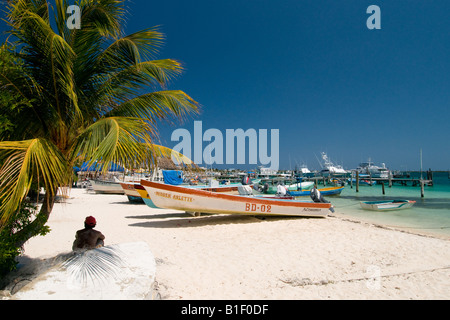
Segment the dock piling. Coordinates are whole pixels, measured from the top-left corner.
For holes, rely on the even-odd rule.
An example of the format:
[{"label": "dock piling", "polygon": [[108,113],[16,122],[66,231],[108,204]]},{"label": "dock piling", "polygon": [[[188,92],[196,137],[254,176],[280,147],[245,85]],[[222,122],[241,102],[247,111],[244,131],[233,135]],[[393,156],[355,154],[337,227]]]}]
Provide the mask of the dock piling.
[{"label": "dock piling", "polygon": [[356,192],[359,192],[359,171],[356,171]]},{"label": "dock piling", "polygon": [[424,184],[425,184],[423,180],[420,181],[421,191],[421,196],[423,199],[424,195]]}]

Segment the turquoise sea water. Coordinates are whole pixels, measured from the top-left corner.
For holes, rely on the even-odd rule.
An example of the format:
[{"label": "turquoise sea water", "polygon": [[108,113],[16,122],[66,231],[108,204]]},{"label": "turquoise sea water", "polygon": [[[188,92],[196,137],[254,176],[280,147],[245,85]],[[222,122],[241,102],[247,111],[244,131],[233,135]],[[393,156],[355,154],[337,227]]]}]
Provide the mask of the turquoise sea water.
[{"label": "turquoise sea water", "polygon": [[[433,186],[425,186],[424,198],[421,197],[420,186],[411,186],[411,182],[406,186],[395,185],[390,188],[385,183],[385,195],[382,194],[382,185],[377,185],[371,186],[363,185],[359,187],[359,191],[357,194],[355,184],[352,189],[348,184],[340,196],[335,197],[326,197],[335,207],[337,213],[375,223],[392,227],[398,227],[415,232],[415,231],[424,233],[433,234],[450,238],[450,181],[448,172],[433,172]],[[358,202],[363,201],[394,200],[394,199],[400,199],[415,200],[416,204],[410,209],[382,212],[363,210]],[[410,175],[415,178],[420,176],[420,173],[414,172]],[[426,172],[422,175],[426,178]]]}]

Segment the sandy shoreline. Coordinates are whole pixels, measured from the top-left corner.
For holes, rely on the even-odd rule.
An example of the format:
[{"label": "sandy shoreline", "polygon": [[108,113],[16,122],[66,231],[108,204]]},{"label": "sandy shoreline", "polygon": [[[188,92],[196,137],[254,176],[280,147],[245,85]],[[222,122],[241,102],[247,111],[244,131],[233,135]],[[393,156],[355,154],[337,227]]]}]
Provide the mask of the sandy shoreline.
[{"label": "sandy shoreline", "polygon": [[147,243],[156,259],[156,277],[162,299],[408,299],[450,299],[450,240],[422,236],[379,227],[366,223],[356,223],[338,215],[323,219],[281,218],[260,219],[253,217],[225,215],[205,215],[195,218],[180,211],[152,209],[144,205],[130,204],[125,195],[99,195],[87,192],[83,189],[72,189],[66,203],[56,203],[48,224],[52,230],[47,236],[33,238],[25,246],[25,256],[23,260],[48,258],[70,251],[76,230],[82,229],[85,216],[94,215],[98,221],[97,227],[106,237],[106,244],[142,241]]}]

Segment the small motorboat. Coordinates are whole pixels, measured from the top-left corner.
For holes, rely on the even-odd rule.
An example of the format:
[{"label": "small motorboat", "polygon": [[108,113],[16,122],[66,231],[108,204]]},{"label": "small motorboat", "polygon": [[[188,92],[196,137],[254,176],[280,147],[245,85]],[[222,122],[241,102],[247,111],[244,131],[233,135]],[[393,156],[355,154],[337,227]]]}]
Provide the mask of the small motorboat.
[{"label": "small motorboat", "polygon": [[360,204],[363,209],[377,211],[383,211],[394,210],[407,209],[412,207],[416,202],[417,201],[407,200],[392,200],[388,201],[384,200],[386,201],[374,201],[360,202]]},{"label": "small motorboat", "polygon": [[[339,187],[329,187],[318,189],[317,190],[323,195],[329,195],[327,196],[334,195],[340,195],[344,188],[345,187],[341,186]],[[310,196],[311,190],[303,190],[301,191],[289,191],[289,195],[297,197],[298,196]]]}]

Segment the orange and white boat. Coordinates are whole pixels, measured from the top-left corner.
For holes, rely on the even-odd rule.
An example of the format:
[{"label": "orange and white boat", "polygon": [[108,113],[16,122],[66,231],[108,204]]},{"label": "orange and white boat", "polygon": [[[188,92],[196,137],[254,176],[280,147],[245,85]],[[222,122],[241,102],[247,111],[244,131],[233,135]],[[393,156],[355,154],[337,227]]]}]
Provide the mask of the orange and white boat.
[{"label": "orange and white boat", "polygon": [[331,203],[317,203],[310,201],[302,201],[260,197],[256,196],[245,196],[220,193],[197,189],[170,185],[143,180],[141,180],[141,185],[145,188],[153,202],[157,207],[161,208],[181,210],[192,213],[234,214],[251,215],[271,215],[294,216],[323,217],[327,216],[331,207]]},{"label": "orange and white boat", "polygon": [[143,200],[141,196],[137,190],[135,189],[141,184],[138,182],[120,182],[120,184],[125,194],[130,202],[139,202],[137,203],[143,202]]}]

